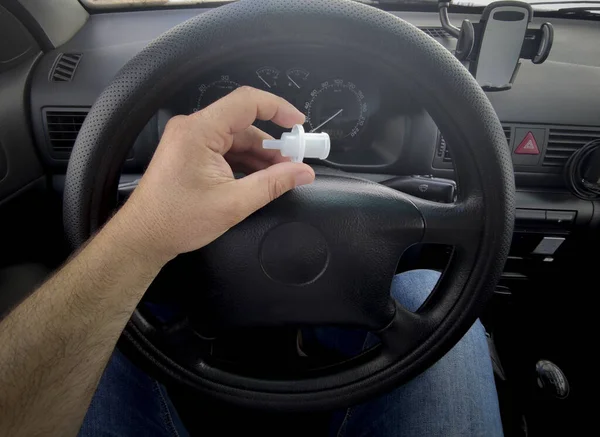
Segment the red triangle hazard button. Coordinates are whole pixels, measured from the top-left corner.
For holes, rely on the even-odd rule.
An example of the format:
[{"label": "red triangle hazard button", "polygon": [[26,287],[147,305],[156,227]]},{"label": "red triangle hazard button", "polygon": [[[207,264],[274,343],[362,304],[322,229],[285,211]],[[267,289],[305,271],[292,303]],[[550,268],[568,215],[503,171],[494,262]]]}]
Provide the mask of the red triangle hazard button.
[{"label": "red triangle hazard button", "polygon": [[539,155],[540,153],[537,143],[534,136],[530,130],[526,135],[522,141],[514,151],[514,154],[529,155]]}]

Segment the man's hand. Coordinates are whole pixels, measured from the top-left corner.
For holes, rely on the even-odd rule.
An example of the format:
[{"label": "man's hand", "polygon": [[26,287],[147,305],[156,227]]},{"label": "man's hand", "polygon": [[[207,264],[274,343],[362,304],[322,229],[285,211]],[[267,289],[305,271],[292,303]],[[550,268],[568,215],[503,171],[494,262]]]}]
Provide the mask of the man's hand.
[{"label": "man's hand", "polygon": [[[134,223],[146,250],[151,249],[168,258],[197,249],[211,242],[246,217],[269,202],[298,185],[311,183],[314,179],[314,172],[308,165],[288,162],[277,150],[262,150],[262,140],[272,137],[252,125],[255,119],[270,120],[283,127],[290,128],[295,124],[302,124],[305,118],[303,114],[283,99],[272,94],[252,88],[242,87],[203,110],[190,116],[178,116],[170,120],[152,162],[134,193],[120,213]],[[251,174],[241,179],[234,179],[232,169]]]},{"label": "man's hand", "polygon": [[[215,239],[250,214],[293,187],[314,181],[314,172],[306,165],[287,162],[277,151],[266,151],[261,148],[262,139],[268,135],[251,125],[255,118],[271,120],[285,128],[304,121],[304,116],[285,100],[268,93],[248,88],[241,88],[197,114],[177,117],[170,121],[150,166],[129,201],[75,257],[7,317],[0,325],[0,435],[22,436],[43,435],[76,435],[103,370],[128,319],[149,285],[165,263],[180,253],[200,248]],[[238,180],[234,180],[231,165],[252,174]]]}]

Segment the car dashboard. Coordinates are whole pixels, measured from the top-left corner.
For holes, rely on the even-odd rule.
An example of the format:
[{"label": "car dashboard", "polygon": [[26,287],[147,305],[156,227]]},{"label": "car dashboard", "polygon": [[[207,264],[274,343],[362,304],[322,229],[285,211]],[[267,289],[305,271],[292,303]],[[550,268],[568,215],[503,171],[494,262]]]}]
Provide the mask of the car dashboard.
[{"label": "car dashboard", "polygon": [[[305,131],[327,132],[332,137],[332,150],[327,161],[312,162],[319,171],[341,171],[383,183],[405,176],[417,175],[454,180],[451,145],[446,144],[434,122],[413,95],[414,85],[398,72],[371,65],[351,51],[340,52],[324,45],[291,52],[274,47],[257,47],[256,51],[208,68],[165,100],[138,137],[123,167],[122,184],[129,187],[140,177],[152,156],[169,117],[179,114],[192,114],[239,86],[251,86],[280,95],[291,102],[306,115]],[[600,58],[594,55],[594,40],[598,35],[597,21],[550,19],[556,31],[554,47],[547,61],[540,66],[524,60],[511,90],[487,94],[502,123],[512,155],[517,189],[517,229],[528,231],[513,249],[517,255],[531,257],[545,235],[569,234],[576,228],[590,229],[600,222],[600,208],[593,202],[581,200],[569,193],[565,186],[562,170],[570,155],[588,141],[600,137],[600,89],[597,85],[600,68]],[[32,69],[29,111],[35,140],[44,165],[51,170],[56,191],[61,192],[67,163],[80,126],[93,103],[121,67],[148,43],[163,32],[208,8],[157,10],[94,14],[74,37],[60,47],[43,55]],[[393,11],[396,15],[418,27],[452,52],[457,42],[440,26],[437,13]],[[66,62],[75,62],[76,69],[67,81],[55,80],[56,71]],[[283,130],[269,122],[258,121],[256,125],[277,138]],[[531,137],[536,142],[536,153],[519,153],[519,145]],[[463,19],[478,20],[478,15],[451,14],[456,23]],[[556,220],[554,213],[568,214],[569,219]],[[535,18],[532,25],[539,27],[545,18]]]},{"label": "car dashboard", "polygon": [[[124,178],[128,180],[140,174],[148,163],[159,140],[167,120],[174,114],[190,114],[237,87],[247,85],[275,93],[289,100],[308,117],[304,129],[328,132],[332,138],[332,152],[328,160],[319,164],[372,177],[377,180],[403,175],[419,174],[454,179],[451,150],[445,143],[433,121],[411,95],[412,85],[398,72],[384,71],[363,61],[356,53],[335,51],[320,47],[296,53],[272,50],[265,47],[241,60],[216,66],[199,75],[192,83],[183,84],[177,94],[166,101],[139,136],[124,167]],[[557,36],[549,58],[542,66],[523,61],[512,90],[487,94],[503,125],[513,157],[517,187],[523,189],[565,191],[562,168],[570,155],[589,140],[600,137],[600,89],[597,85],[600,60],[594,53],[593,41],[598,32],[596,21],[552,19]],[[42,160],[59,178],[64,173],[77,132],[91,105],[118,70],[150,41],[164,31],[209,8],[91,14],[88,21],[74,37],[58,49],[46,53],[34,67],[31,82],[30,113],[34,136]],[[436,13],[396,11],[391,12],[422,29],[449,50],[453,51],[457,42],[441,27]],[[76,58],[76,72],[67,82],[55,81],[53,77],[57,67]],[[536,156],[513,153],[529,132],[535,137],[539,151]],[[271,124],[259,122],[258,126],[277,138],[283,130]],[[463,19],[478,20],[478,15],[453,14],[452,19],[458,22]],[[533,25],[538,27],[545,19],[535,17]]]},{"label": "car dashboard", "polygon": [[[130,192],[151,159],[168,119],[177,114],[191,114],[240,86],[250,86],[274,93],[290,101],[306,115],[305,131],[328,132],[332,140],[332,150],[327,160],[310,162],[318,172],[342,172],[393,186],[398,178],[417,176],[454,180],[451,144],[446,144],[433,120],[413,96],[414,86],[401,73],[370,64],[351,51],[339,51],[323,45],[290,52],[275,44],[271,47],[257,47],[255,52],[242,54],[235,60],[225,60],[199,73],[192,82],[180,84],[180,88],[164,101],[137,138],[123,167],[121,186],[124,192]],[[600,58],[594,55],[593,39],[598,36],[597,21],[554,19],[552,23],[557,36],[550,57],[542,66],[523,61],[511,90],[487,94],[502,123],[512,155],[517,189],[516,231],[511,254],[519,270],[570,250],[570,236],[578,229],[593,229],[600,221],[600,205],[574,197],[565,187],[562,171],[569,156],[588,141],[600,137],[600,89],[597,85],[600,68]],[[80,126],[94,101],[122,66],[148,43],[163,32],[208,8],[94,14],[71,40],[40,58],[31,72],[30,115],[36,143],[43,162],[51,171],[54,188],[61,193],[68,159]],[[437,13],[394,11],[396,15],[418,27],[449,50],[454,50],[457,42],[441,27]],[[68,81],[54,81],[55,70],[65,62],[76,60],[76,70]],[[278,138],[284,130],[270,122],[258,121],[255,125]],[[519,147],[531,137],[536,142],[536,153],[519,153]],[[478,15],[453,14],[452,19],[457,22],[463,19],[478,20]],[[547,249],[544,238],[560,238],[560,245]],[[431,185],[418,179],[415,186],[424,191]],[[545,19],[536,17],[531,25],[539,27]]]}]

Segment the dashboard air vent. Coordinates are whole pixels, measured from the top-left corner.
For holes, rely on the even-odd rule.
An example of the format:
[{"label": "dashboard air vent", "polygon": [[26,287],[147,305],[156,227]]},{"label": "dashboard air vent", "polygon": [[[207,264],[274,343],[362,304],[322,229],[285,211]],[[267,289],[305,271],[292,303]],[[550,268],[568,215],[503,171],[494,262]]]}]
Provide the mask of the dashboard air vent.
[{"label": "dashboard air vent", "polygon": [[59,55],[51,71],[50,77],[52,82],[69,82],[72,80],[82,55],[75,53],[64,53]]},{"label": "dashboard air vent", "polygon": [[[444,138],[440,134],[439,141],[437,151],[438,158],[442,158],[442,162],[447,163],[451,163],[452,161],[449,150],[447,146]],[[512,128],[509,126],[503,126],[503,130],[507,140],[507,143],[510,144],[511,138]]]},{"label": "dashboard air vent", "polygon": [[543,166],[554,167],[563,167],[571,155],[587,143],[593,140],[600,139],[600,129],[570,128],[550,128],[546,150],[543,161]]},{"label": "dashboard air vent", "polygon": [[420,29],[428,35],[434,38],[448,38],[451,36],[450,35],[446,30],[441,27],[421,27]]},{"label": "dashboard air vent", "polygon": [[52,157],[59,159],[68,159],[72,150],[79,131],[88,112],[85,108],[79,110],[49,110],[45,111],[46,130],[48,143]]},{"label": "dashboard air vent", "polygon": [[442,161],[445,163],[450,163],[452,162],[452,158],[450,156],[449,150],[446,144],[446,143],[445,139],[441,136],[440,137],[438,148],[438,154],[442,157]]},{"label": "dashboard air vent", "polygon": [[511,138],[512,128],[508,126],[503,126],[503,130],[507,140],[507,142],[510,146],[511,140]]}]

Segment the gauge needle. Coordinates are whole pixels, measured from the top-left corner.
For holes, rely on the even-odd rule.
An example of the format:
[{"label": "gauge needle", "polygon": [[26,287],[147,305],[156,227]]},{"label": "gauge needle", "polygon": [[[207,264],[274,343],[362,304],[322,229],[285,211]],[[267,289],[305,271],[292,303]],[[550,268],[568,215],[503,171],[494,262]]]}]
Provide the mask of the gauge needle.
[{"label": "gauge needle", "polygon": [[270,90],[271,86],[259,75],[258,76],[259,78]]},{"label": "gauge needle", "polygon": [[319,125],[311,130],[310,131],[309,133],[312,133],[319,129],[332,120],[336,117],[343,112],[343,108],[342,108],[334,114]]},{"label": "gauge needle", "polygon": [[290,81],[299,89],[300,89],[300,87],[289,75],[287,76]]}]

